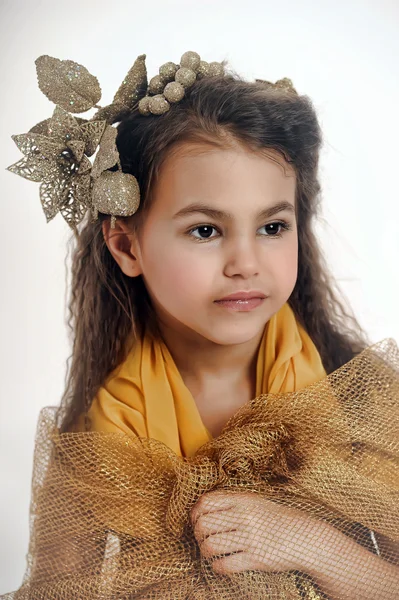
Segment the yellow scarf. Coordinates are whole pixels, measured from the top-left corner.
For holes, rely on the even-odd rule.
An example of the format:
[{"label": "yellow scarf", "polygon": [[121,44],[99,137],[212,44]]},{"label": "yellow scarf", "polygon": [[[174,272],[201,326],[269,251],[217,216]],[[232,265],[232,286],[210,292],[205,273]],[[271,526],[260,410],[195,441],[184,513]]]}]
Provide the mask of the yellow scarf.
[{"label": "yellow scarf", "polygon": [[[203,423],[194,398],[184,382],[166,345],[162,340],[157,341],[145,334],[142,339],[137,340],[125,361],[112,372],[95,397],[88,413],[92,423],[92,430],[96,431],[132,433],[160,440],[180,456],[192,457],[199,447],[211,440],[212,436]],[[267,322],[258,352],[256,374],[256,396],[261,394],[297,391],[326,376],[319,353],[309,336],[297,321],[291,307],[287,303]],[[81,418],[77,430],[83,429]]]}]

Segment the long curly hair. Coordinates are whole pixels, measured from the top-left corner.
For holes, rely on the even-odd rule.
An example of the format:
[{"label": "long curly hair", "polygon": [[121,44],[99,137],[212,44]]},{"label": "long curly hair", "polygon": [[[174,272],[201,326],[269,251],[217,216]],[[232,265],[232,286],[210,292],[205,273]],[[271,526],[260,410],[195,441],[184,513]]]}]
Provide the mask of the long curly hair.
[{"label": "long curly hair", "polygon": [[[139,114],[136,105],[130,114],[118,123],[117,145],[123,171],[135,175],[140,186],[141,200],[139,210],[131,217],[125,217],[131,230],[138,233],[152,202],[152,190],[163,161],[176,145],[186,142],[203,142],[222,149],[236,142],[252,150],[265,151],[281,157],[295,169],[298,242],[298,274],[295,287],[288,301],[298,320],[313,340],[328,374],[347,362],[369,345],[370,341],[346,303],[342,302],[342,294],[330,272],[314,232],[314,224],[319,212],[321,187],[318,178],[318,167],[322,136],[315,109],[309,97],[274,87],[264,82],[247,82],[231,71],[221,76],[199,79],[187,90],[183,99],[161,116]],[[71,252],[71,277],[67,324],[72,335],[72,353],[67,362],[66,385],[58,413],[61,430],[66,432],[80,414],[86,413],[94,397],[109,375],[125,358],[130,348],[128,343],[141,334],[144,322],[156,336],[157,322],[142,277],[129,277],[124,274],[110,252],[104,240],[103,221],[111,217],[100,213],[96,223],[87,217],[80,223],[78,236],[72,236],[69,245]]]}]

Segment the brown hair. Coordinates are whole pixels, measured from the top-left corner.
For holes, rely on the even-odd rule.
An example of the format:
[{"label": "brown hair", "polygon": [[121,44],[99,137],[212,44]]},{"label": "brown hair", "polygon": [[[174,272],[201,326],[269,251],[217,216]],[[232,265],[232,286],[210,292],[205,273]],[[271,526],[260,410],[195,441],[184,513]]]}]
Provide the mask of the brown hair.
[{"label": "brown hair", "polygon": [[[135,108],[129,116],[119,123],[117,141],[123,171],[133,174],[140,184],[141,202],[138,212],[127,219],[132,229],[138,232],[151,204],[151,192],[163,161],[176,145],[186,142],[203,142],[222,148],[237,143],[255,151],[269,151],[281,157],[295,169],[298,240],[298,275],[295,287],[288,301],[296,316],[317,347],[327,373],[331,373],[363,350],[370,342],[352,313],[341,300],[342,294],[330,273],[313,229],[320,202],[320,185],[318,179],[318,166],[322,135],[314,107],[309,97],[276,88],[260,82],[247,82],[231,71],[223,76],[199,79],[186,92],[185,97],[162,116],[144,116]],[[66,388],[60,405],[61,429],[66,431],[77,417],[88,409],[96,393],[107,377],[125,359],[128,340],[140,334],[145,322],[156,335],[157,324],[150,300],[141,276],[130,278],[123,273],[106,246],[102,229],[103,220],[111,217],[99,213],[99,219],[93,223],[88,217],[81,223],[78,238],[72,237],[71,293],[68,306],[68,325],[73,335],[72,363],[66,377]]]}]

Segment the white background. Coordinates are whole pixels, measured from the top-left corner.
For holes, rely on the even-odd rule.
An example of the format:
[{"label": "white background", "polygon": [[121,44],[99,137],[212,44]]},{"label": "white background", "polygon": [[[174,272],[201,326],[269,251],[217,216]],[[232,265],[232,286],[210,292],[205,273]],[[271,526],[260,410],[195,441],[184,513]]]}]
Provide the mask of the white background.
[{"label": "white background", "polygon": [[67,360],[70,350],[65,322],[65,253],[70,231],[60,214],[47,225],[39,198],[39,185],[4,170],[22,157],[10,135],[27,132],[34,124],[51,116],[54,106],[38,89],[34,59],[43,54],[79,62],[99,79],[103,93],[100,105],[108,104],[137,56],[146,53],[149,79],[157,73],[160,65],[170,60],[178,63],[183,52],[194,49],[206,61],[221,61],[226,58],[233,69],[249,80],[290,77],[299,93],[309,95],[316,106],[325,137],[320,174],[324,198],[323,218],[318,227],[321,242],[344,295],[373,342],[391,336],[399,343],[398,292],[399,224],[398,161],[399,119],[399,4],[397,0],[354,1],[288,0],[278,3],[269,0],[171,1],[158,2],[71,0],[60,3],[48,0],[0,0],[0,63],[1,83],[0,116],[1,261],[0,426],[0,471],[1,493],[0,516],[0,593],[17,589],[22,581],[28,544],[28,522],[34,434],[39,411],[43,406],[58,404],[63,391]]}]

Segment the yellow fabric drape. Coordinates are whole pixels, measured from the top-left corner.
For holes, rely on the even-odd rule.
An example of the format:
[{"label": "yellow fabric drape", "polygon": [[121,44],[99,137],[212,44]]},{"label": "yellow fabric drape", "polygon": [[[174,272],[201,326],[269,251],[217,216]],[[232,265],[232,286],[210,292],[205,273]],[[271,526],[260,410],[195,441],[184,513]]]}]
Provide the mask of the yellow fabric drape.
[{"label": "yellow fabric drape", "polygon": [[[141,437],[153,438],[163,442],[179,456],[192,457],[201,445],[211,440],[212,436],[203,423],[194,398],[185,384],[165,343],[161,340],[154,340],[152,336],[144,335],[143,339],[138,339],[124,362],[111,374],[95,396],[89,412],[93,431],[135,433]],[[258,352],[256,374],[256,396],[265,393],[293,392],[302,389],[326,376],[319,353],[306,331],[297,321],[291,308],[287,303],[267,322]],[[77,429],[83,429],[82,418]]]}]

